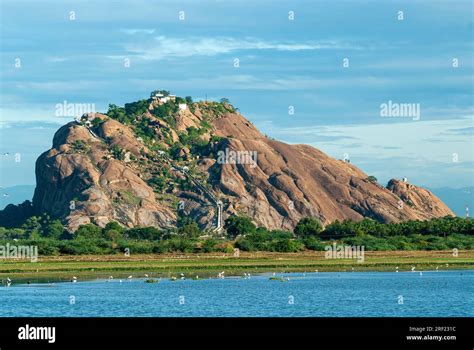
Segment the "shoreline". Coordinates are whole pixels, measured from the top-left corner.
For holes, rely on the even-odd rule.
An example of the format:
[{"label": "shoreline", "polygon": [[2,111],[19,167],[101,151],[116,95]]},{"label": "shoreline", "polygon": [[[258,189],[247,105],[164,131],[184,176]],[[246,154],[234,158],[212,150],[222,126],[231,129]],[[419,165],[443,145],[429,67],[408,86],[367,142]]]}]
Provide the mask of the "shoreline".
[{"label": "shoreline", "polygon": [[363,263],[353,259],[325,259],[325,251],[308,251],[297,253],[242,252],[238,258],[230,254],[218,253],[198,254],[145,254],[126,256],[120,254],[114,255],[50,256],[39,258],[37,262],[31,262],[27,260],[0,260],[0,286],[4,286],[7,278],[12,279],[12,284],[25,283],[69,282],[75,276],[82,281],[87,280],[106,279],[110,276],[125,279],[132,274],[134,278],[145,278],[145,273],[151,278],[168,278],[182,274],[189,280],[197,275],[201,278],[216,277],[217,273],[224,271],[226,276],[241,276],[245,273],[258,274],[262,273],[309,272],[345,272],[394,271],[398,267],[399,272],[411,271],[412,265],[419,271],[462,269],[474,269],[474,250],[460,250],[456,257],[450,249],[443,251],[366,251]]}]

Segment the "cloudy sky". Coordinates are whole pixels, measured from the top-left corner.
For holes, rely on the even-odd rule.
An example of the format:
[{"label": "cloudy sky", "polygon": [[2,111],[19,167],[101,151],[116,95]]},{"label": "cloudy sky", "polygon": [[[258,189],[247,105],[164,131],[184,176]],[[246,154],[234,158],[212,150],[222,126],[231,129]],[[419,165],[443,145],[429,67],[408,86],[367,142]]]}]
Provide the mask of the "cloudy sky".
[{"label": "cloudy sky", "polygon": [[[474,185],[473,28],[473,2],[469,0],[437,1],[433,0],[275,1],[214,0],[210,1],[47,1],[1,0],[1,56],[0,187],[34,183],[34,161],[41,153],[49,148],[55,129],[72,118],[55,115],[55,106],[64,102],[94,105],[97,111],[106,111],[108,103],[122,104],[148,97],[152,89],[167,89],[180,96],[192,95],[195,100],[227,98],[265,134],[290,143],[308,143],[337,158],[349,157],[353,163],[385,183],[391,178],[408,177],[411,183],[431,187],[461,187]],[[380,105],[388,102],[412,104],[420,108],[420,116],[381,117]]]}]

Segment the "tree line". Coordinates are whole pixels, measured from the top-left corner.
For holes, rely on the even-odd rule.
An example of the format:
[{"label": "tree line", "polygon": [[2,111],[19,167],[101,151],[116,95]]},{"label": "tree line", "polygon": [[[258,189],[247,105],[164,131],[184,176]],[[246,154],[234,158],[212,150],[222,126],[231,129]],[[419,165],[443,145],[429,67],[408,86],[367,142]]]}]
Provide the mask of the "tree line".
[{"label": "tree line", "polygon": [[203,230],[191,218],[180,218],[176,227],[161,229],[149,227],[126,228],[116,222],[111,222],[102,228],[93,224],[82,225],[73,233],[67,231],[59,220],[51,218],[47,215],[30,217],[20,228],[0,228],[0,244],[34,245],[38,246],[39,254],[46,255],[73,254],[113,254],[128,251],[132,253],[213,252],[217,251],[231,253],[236,248],[245,251],[295,252],[305,250],[322,250],[334,242],[341,244],[364,246],[366,250],[417,250],[474,249],[474,220],[456,217],[437,218],[425,221],[413,221],[385,224],[369,219],[365,219],[359,222],[345,221],[336,221],[324,227],[316,218],[309,217],[300,219],[293,231],[279,230],[269,230],[263,227],[257,227],[248,216],[231,216],[225,220],[225,235],[216,237]]}]

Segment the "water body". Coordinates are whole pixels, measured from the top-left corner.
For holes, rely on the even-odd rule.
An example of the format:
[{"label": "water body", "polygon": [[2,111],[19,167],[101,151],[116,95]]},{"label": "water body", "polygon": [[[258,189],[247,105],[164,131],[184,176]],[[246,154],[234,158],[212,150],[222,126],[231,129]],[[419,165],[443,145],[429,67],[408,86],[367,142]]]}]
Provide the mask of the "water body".
[{"label": "water body", "polygon": [[0,288],[0,316],[67,316],[85,317],[89,316],[136,317],[144,316],[157,317],[163,316],[174,317],[208,316],[223,317],[237,316],[278,317],[282,316],[319,317],[362,317],[369,316],[422,317],[474,316],[474,270],[452,270],[448,271],[424,271],[422,276],[417,272],[353,272],[299,273],[277,274],[290,281],[270,280],[271,274],[263,274],[246,279],[238,277],[227,277],[223,279],[180,280],[174,281],[163,279],[158,283],[145,283],[143,279],[123,280],[121,284],[117,279],[109,281],[100,280],[70,283],[15,285]]}]

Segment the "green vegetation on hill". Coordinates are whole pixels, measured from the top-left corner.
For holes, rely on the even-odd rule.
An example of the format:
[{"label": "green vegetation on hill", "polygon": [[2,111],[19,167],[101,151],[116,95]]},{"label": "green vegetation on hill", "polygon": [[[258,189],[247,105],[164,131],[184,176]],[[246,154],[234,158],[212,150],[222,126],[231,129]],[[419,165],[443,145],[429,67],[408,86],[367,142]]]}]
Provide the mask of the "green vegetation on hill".
[{"label": "green vegetation on hill", "polygon": [[[181,97],[177,96],[164,102],[159,102],[160,98],[170,97],[170,92],[165,90],[156,90],[151,93],[150,98],[128,103],[123,107],[111,104],[107,112],[109,117],[129,126],[148,150],[141,149],[141,159],[138,159],[137,165],[143,171],[144,179],[154,190],[158,195],[165,196],[173,193],[177,190],[185,191],[192,190],[194,186],[188,177],[177,176],[166,162],[155,162],[163,151],[178,165],[189,169],[188,173],[200,181],[205,187],[209,187],[207,174],[201,171],[197,165],[198,160],[204,157],[215,158],[215,154],[221,145],[222,138],[213,135],[212,120],[221,116],[225,113],[236,111],[227,99],[223,99],[219,102],[206,101],[194,102],[191,96]],[[193,114],[198,107],[201,112],[201,119],[198,125],[187,127],[184,131],[178,128],[179,104],[184,102]],[[124,160],[126,152],[116,145],[111,148],[112,157],[119,160]],[[78,151],[83,151],[79,144]]]}]

